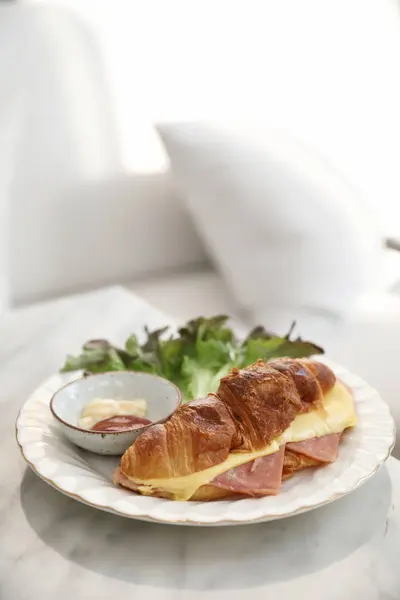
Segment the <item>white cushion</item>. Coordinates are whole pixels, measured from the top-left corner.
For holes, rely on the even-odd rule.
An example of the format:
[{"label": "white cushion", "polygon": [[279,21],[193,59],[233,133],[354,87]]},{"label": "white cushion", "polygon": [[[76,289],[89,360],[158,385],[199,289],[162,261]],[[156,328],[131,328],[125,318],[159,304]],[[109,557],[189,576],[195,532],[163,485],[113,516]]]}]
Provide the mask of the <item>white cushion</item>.
[{"label": "white cushion", "polygon": [[[119,0],[117,11],[115,0],[52,0],[46,3],[31,0],[27,2],[0,4],[38,12],[59,5],[67,7],[67,11],[58,11],[59,16],[77,17],[88,44],[84,53],[77,48],[79,33],[54,31],[55,53],[62,47],[65,57],[69,52],[74,59],[74,68],[63,65],[61,81],[69,89],[78,76],[77,88],[81,92],[73,112],[90,119],[99,118],[85,92],[94,79],[81,73],[88,58],[93,60],[92,72],[106,68],[108,90],[92,88],[98,102],[116,105],[112,118],[116,129],[124,168],[156,169],[167,164],[152,129],[153,121],[236,118],[243,115],[266,120],[316,147],[361,187],[370,205],[377,210],[377,220],[387,235],[399,236],[400,208],[400,179],[398,175],[398,157],[400,153],[400,78],[396,77],[400,54],[400,25],[397,0],[354,0],[338,1],[298,0],[242,2],[206,0],[196,3],[179,0],[159,1]],[[54,21],[47,26],[55,31]],[[89,124],[83,121],[85,132]],[[101,138],[101,129],[95,139]]]},{"label": "white cushion", "polygon": [[256,315],[283,312],[287,321],[305,314],[329,315],[340,318],[353,309],[354,304],[361,295],[384,290],[384,278],[382,274],[383,254],[380,236],[366,206],[353,189],[318,156],[289,137],[256,124],[220,126],[210,123],[160,124],[159,131],[170,156],[173,172],[185,196],[199,232],[207,243],[209,250],[240,306]]}]

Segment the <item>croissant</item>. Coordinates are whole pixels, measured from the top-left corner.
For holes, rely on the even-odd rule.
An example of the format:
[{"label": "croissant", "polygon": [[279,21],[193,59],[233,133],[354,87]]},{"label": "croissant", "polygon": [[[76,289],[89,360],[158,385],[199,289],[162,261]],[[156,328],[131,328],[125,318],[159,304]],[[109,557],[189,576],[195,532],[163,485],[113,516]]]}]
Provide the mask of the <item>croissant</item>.
[{"label": "croissant", "polygon": [[[338,402],[326,405],[325,400],[337,385],[335,376],[329,367],[312,360],[282,358],[266,362],[260,361],[242,370],[235,369],[222,379],[217,393],[181,406],[164,424],[155,425],[147,429],[122,456],[120,466],[115,475],[115,483],[141,493],[176,499],[209,500],[233,496],[260,496],[279,491],[280,482],[301,468],[326,462],[336,454],[341,431],[355,422],[354,408],[349,409],[348,397],[342,421],[329,415]],[[314,423],[318,434],[310,452],[310,423]],[[338,429],[338,421],[340,431],[330,431],[330,419]],[[308,422],[308,432],[303,428]]]}]

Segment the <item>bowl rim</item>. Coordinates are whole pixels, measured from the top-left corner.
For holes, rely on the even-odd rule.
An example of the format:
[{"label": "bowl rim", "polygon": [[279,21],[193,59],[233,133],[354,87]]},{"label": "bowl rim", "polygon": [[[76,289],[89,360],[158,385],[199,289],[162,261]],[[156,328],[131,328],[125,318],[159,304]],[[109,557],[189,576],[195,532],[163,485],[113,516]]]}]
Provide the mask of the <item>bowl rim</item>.
[{"label": "bowl rim", "polygon": [[[52,414],[55,419],[64,425],[79,432],[88,433],[92,435],[100,435],[103,439],[107,436],[113,436],[125,434],[132,432],[136,432],[140,433],[151,426],[162,423],[173,415],[176,410],[181,406],[183,397],[181,391],[176,384],[164,377],[150,373],[137,371],[122,370],[118,371],[109,371],[102,373],[93,373],[84,374],[79,378],[69,382],[59,388],[52,396],[50,400],[49,407]],[[122,374],[128,374],[131,376],[147,376],[165,381],[175,389],[177,399],[175,408],[164,417],[141,427],[134,427],[130,429],[126,429],[119,431],[109,432],[86,429],[70,423],[61,418],[57,413],[54,407],[54,402],[57,395],[68,387],[92,377],[103,377],[109,375],[119,375]]]}]

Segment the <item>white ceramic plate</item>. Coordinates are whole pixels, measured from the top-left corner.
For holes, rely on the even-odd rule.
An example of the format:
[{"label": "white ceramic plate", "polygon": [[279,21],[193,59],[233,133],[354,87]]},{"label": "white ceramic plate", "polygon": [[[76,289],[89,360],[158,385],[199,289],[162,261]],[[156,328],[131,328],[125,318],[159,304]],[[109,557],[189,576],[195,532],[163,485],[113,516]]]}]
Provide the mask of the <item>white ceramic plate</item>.
[{"label": "white ceramic plate", "polygon": [[262,498],[211,502],[181,502],[141,496],[113,486],[111,482],[113,470],[118,462],[118,458],[97,456],[79,449],[66,440],[62,435],[49,409],[49,402],[52,395],[59,387],[77,376],[54,375],[30,396],[21,410],[16,423],[17,440],[24,458],[35,472],[48,483],[68,496],[99,509],[127,517],[143,520],[174,524],[197,525],[231,525],[266,521],[290,516],[313,509],[330,502],[352,491],[374,474],[389,455],[395,441],[395,426],[389,410],[377,392],[360,379],[343,368],[324,360],[353,391],[359,421],[357,426],[343,437],[337,462],[322,468],[305,470],[284,483],[279,495]]}]

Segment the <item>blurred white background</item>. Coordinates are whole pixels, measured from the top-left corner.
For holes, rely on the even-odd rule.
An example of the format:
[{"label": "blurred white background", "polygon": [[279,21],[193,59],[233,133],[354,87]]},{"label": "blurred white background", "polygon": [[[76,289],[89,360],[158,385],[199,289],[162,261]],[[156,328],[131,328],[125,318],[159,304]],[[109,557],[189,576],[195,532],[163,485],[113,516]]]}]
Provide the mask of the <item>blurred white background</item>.
[{"label": "blurred white background", "polygon": [[[21,303],[115,282],[126,282],[143,291],[143,279],[207,268],[207,254],[170,178],[169,161],[153,126],[159,122],[246,119],[267,136],[271,127],[302,142],[356,188],[373,217],[380,236],[400,236],[400,178],[397,162],[400,155],[400,82],[397,74],[400,57],[400,17],[398,3],[393,0],[214,1],[58,0],[1,3],[0,8],[0,62],[2,69],[0,112],[12,109],[18,125],[12,145],[0,135],[1,156],[15,153],[10,168],[11,186],[2,185],[9,209],[11,235],[7,248],[9,255],[8,284],[13,302]],[[174,289],[187,294],[197,280],[188,278],[181,287],[175,282]],[[211,271],[207,282],[224,294],[220,281]],[[148,294],[169,295],[157,282]],[[393,262],[391,280],[395,282],[398,270],[397,256]]]},{"label": "blurred white background", "polygon": [[[398,411],[397,386],[394,381],[400,313],[400,254],[382,248],[386,237],[400,238],[400,7],[396,0],[79,0],[0,1],[0,304],[18,305],[121,282],[179,321],[206,313],[227,312],[248,324],[258,321],[277,331],[287,330],[291,319],[298,319],[301,333],[324,345],[332,356],[372,381]],[[198,124],[207,120],[217,127],[228,122],[247,122],[249,146],[238,140],[215,147],[218,128],[207,139],[199,126],[200,136],[179,135],[181,122]],[[155,129],[158,123],[167,124],[164,140],[174,169]],[[302,286],[301,302],[291,286],[289,271]],[[268,303],[283,280],[286,296]],[[294,151],[278,153],[280,135]],[[229,207],[233,196],[237,205],[236,218]],[[252,256],[257,256],[258,269],[252,269]],[[351,298],[342,294],[354,284]],[[219,221],[207,226],[216,216],[219,201]]]},{"label": "blurred white background", "polygon": [[[253,118],[268,126],[279,127],[312,145],[339,167],[347,177],[355,181],[377,214],[386,234],[400,235],[400,216],[398,162],[400,147],[400,82],[398,76],[400,53],[400,8],[396,0],[280,0],[245,1],[229,0],[178,1],[94,0],[53,0],[49,2],[29,2],[35,6],[62,7],[81,19],[92,35],[104,69],[112,100],[122,166],[129,171],[148,172],[167,169],[167,160],[152,127],[153,122],[205,118]],[[64,40],[59,32],[58,43],[69,45],[68,52],[74,61],[73,86],[80,75],[85,85],[85,73],[80,63],[79,48],[69,39]],[[78,127],[84,133],[86,120],[94,116],[86,111],[91,98],[82,98]],[[92,138],[93,146],[100,153],[99,141]],[[69,82],[68,72],[64,72],[66,87]],[[100,159],[95,151],[92,160]]]}]

